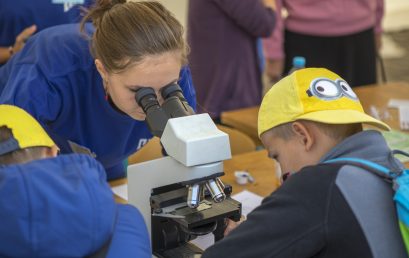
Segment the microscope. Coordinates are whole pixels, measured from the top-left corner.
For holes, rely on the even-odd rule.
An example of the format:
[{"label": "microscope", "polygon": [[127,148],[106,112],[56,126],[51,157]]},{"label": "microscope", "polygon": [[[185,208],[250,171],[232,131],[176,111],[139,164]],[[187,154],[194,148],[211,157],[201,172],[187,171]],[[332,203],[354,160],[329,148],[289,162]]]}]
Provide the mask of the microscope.
[{"label": "microscope", "polygon": [[146,122],[152,134],[159,137],[162,145],[168,156],[153,160],[132,165],[128,167],[128,202],[139,209],[144,217],[151,237],[152,250],[154,256],[163,258],[194,257],[203,251],[189,242],[198,236],[213,233],[216,242],[222,238],[225,227],[225,219],[239,221],[241,216],[241,204],[230,197],[232,188],[223,184],[219,177],[223,176],[223,160],[231,158],[230,147],[228,135],[218,129],[208,114],[195,114],[185,99],[179,85],[173,84],[163,88],[161,92],[164,101],[161,106],[153,89],[149,88],[142,88],[137,91],[135,98],[146,114]]}]

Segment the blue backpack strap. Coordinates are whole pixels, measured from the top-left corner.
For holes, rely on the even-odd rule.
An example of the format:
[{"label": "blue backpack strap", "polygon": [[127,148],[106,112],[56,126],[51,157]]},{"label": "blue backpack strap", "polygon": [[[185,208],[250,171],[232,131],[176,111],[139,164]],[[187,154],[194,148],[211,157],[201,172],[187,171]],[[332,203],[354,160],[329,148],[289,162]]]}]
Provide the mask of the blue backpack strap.
[{"label": "blue backpack strap", "polygon": [[369,171],[391,182],[394,179],[399,176],[402,172],[403,171],[391,171],[390,169],[368,160],[357,158],[346,157],[344,158],[337,158],[325,161],[323,162],[326,163],[344,163],[349,165],[353,165],[364,169]]}]

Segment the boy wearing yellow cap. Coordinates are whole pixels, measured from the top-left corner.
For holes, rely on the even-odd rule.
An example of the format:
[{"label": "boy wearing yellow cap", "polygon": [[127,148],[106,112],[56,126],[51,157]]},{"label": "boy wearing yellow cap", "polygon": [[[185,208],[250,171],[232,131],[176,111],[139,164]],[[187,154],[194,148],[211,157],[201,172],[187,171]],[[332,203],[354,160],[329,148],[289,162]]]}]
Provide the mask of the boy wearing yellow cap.
[{"label": "boy wearing yellow cap", "polygon": [[370,130],[362,131],[362,124],[368,124],[383,130],[390,130],[387,125],[365,114],[357,97],[347,82],[334,73],[322,68],[310,68],[297,71],[286,77],[273,86],[264,98],[259,110],[258,125],[259,135],[271,158],[279,162],[283,173],[291,175],[275,192],[263,200],[261,205],[248,215],[248,219],[235,229],[225,238],[206,250],[202,258],[217,257],[344,257],[407,257],[399,229],[393,201],[393,192],[389,183],[382,180],[376,175],[361,168],[343,163],[324,163],[329,160],[344,157],[359,158],[375,162],[394,171],[402,169],[403,165],[394,158],[382,135],[378,131]]},{"label": "boy wearing yellow cap", "polygon": [[87,155],[76,154],[64,155],[56,157],[57,147],[37,121],[25,111],[18,107],[7,105],[0,105],[0,194],[1,198],[0,203],[0,257],[147,257],[151,257],[150,245],[147,230],[142,217],[138,210],[129,205],[121,205],[114,202],[112,191],[106,181],[106,174],[99,162]]}]

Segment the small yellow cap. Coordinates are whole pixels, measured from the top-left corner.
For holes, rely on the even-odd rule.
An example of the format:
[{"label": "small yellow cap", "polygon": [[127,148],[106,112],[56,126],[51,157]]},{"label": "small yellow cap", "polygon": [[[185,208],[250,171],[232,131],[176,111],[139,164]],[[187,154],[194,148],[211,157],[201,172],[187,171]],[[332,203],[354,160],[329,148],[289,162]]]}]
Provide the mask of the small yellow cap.
[{"label": "small yellow cap", "polygon": [[[35,147],[39,146],[52,147],[56,145],[39,123],[28,113],[24,110],[16,106],[2,104],[0,107],[0,126],[6,126],[11,129],[14,137],[18,144],[17,148],[5,152],[4,147],[1,155],[19,149],[23,149],[29,147]],[[2,148],[0,143],[0,153]]]}]

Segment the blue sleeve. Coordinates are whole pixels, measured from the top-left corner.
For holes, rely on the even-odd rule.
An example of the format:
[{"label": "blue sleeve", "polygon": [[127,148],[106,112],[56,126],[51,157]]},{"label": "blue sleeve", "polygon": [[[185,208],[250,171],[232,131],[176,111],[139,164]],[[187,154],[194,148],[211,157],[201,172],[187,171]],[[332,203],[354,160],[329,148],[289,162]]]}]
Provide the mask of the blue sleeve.
[{"label": "blue sleeve", "polygon": [[108,181],[126,177],[126,167],[123,161],[111,167],[106,168],[107,178]]},{"label": "blue sleeve", "polygon": [[11,61],[10,59],[6,64],[2,65],[0,63],[0,96],[9,78],[10,70],[12,66]]},{"label": "blue sleeve", "polygon": [[151,258],[152,256],[151,246],[146,225],[140,212],[134,207],[130,205],[126,205],[118,204],[118,215],[116,224],[108,253],[107,258],[126,257]]},{"label": "blue sleeve", "polygon": [[9,104],[18,106],[24,109],[34,117],[45,127],[48,122],[55,121],[61,111],[62,106],[69,104],[69,101],[63,101],[63,95],[66,99],[68,94],[61,93],[59,88],[45,76],[46,72],[42,71],[40,67],[34,64],[15,64],[11,67],[8,67],[8,65],[0,70],[0,74],[4,75],[3,70],[10,78],[5,85],[0,97],[0,103],[5,104]]},{"label": "blue sleeve", "polygon": [[190,70],[188,66],[186,66],[181,69],[179,82],[178,82],[181,87],[183,91],[183,93],[190,106],[196,111],[196,94],[192,80],[191,74]]}]

